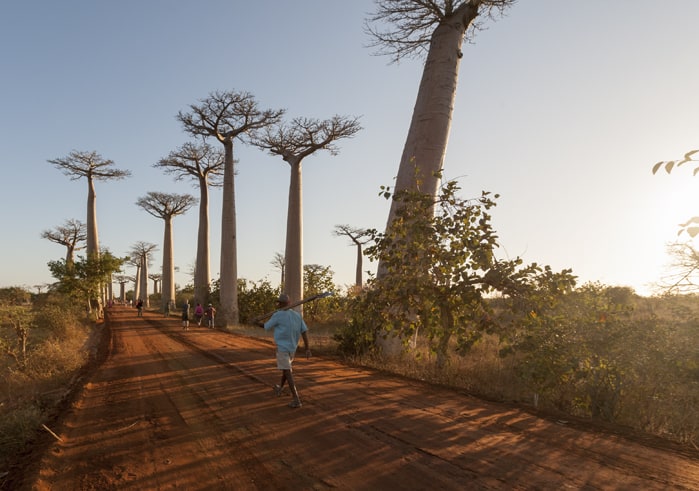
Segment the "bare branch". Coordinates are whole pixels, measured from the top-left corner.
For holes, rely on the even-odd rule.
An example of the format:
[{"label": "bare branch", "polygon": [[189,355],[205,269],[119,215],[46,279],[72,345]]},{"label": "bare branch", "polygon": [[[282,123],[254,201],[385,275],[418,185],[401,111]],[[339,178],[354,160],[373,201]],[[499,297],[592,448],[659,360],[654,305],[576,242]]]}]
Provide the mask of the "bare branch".
[{"label": "bare branch", "polygon": [[139,259],[144,258],[149,258],[151,253],[157,249],[157,245],[155,244],[141,241],[137,241],[132,247],[131,251],[130,258],[127,262],[134,266],[140,266],[140,262]]},{"label": "bare branch", "polygon": [[368,235],[369,233],[367,229],[352,227],[348,225],[336,225],[333,234],[338,237],[348,237],[352,241],[351,245],[355,245],[360,246],[365,244],[369,241]]},{"label": "bare branch", "polygon": [[280,124],[273,127],[267,127],[264,132],[256,134],[252,142],[255,146],[268,151],[272,154],[281,156],[286,162],[291,158],[301,159],[319,150],[327,150],[333,155],[337,155],[339,150],[335,142],[339,139],[353,137],[361,128],[357,117],[341,116],[337,115],[329,119],[321,120],[306,118],[296,118],[287,124]]},{"label": "bare branch", "polygon": [[52,164],[61,170],[73,180],[77,180],[83,177],[96,180],[117,180],[125,178],[131,175],[130,171],[117,169],[113,168],[114,164],[113,160],[103,159],[96,151],[86,152],[82,152],[74,150],[67,157],[48,160],[48,162]]},{"label": "bare branch", "polygon": [[78,244],[85,241],[87,237],[85,224],[77,219],[67,219],[62,226],[57,226],[52,230],[44,230],[41,235],[41,237],[55,243],[65,246],[70,247],[75,251],[81,250],[85,246],[78,246]]},{"label": "bare branch", "polygon": [[172,194],[156,192],[148,192],[146,196],[138,199],[136,204],[155,217],[164,219],[168,219],[184,213],[192,207],[197,202],[196,198],[188,194]]},{"label": "bare branch", "polygon": [[200,144],[189,142],[172,152],[166,157],[158,161],[153,167],[160,168],[166,173],[174,175],[175,180],[180,181],[188,177],[194,177],[197,181],[202,180],[212,186],[217,187],[222,185],[222,179],[224,163],[224,158],[223,151],[219,148],[214,148],[206,142]]},{"label": "bare branch", "polygon": [[672,259],[669,268],[671,272],[661,280],[657,287],[670,293],[675,292],[684,293],[695,292],[699,290],[699,252],[690,243],[673,243],[668,246],[668,253]]},{"label": "bare branch", "polygon": [[507,8],[514,4],[516,0],[377,0],[377,11],[365,21],[365,32],[373,39],[369,46],[377,49],[376,54],[391,56],[393,63],[405,57],[421,57],[427,53],[434,31],[439,24],[460,24],[466,39],[471,39],[476,31],[482,29],[482,24],[474,20],[479,16],[493,18],[495,14],[502,15]]},{"label": "bare branch", "polygon": [[247,92],[227,92],[217,91],[210,94],[208,98],[201,100],[199,105],[190,105],[190,113],[179,112],[177,118],[184,126],[185,131],[195,136],[214,137],[221,142],[279,122],[285,110],[261,110],[252,95]]}]

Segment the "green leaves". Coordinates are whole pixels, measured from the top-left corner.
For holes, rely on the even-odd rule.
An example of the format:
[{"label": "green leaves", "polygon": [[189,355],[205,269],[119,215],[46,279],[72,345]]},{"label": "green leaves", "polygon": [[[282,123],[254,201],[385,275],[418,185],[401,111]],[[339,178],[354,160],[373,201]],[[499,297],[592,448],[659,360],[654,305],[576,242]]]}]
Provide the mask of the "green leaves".
[{"label": "green leaves", "polygon": [[[493,292],[527,299],[519,303],[531,310],[539,310],[557,294],[573,287],[576,280],[568,269],[556,274],[548,267],[541,267],[536,264],[523,267],[521,258],[503,261],[497,259],[495,252],[499,244],[488,210],[496,205],[492,194],[484,191],[477,199],[465,199],[458,196],[459,187],[457,181],[447,181],[442,187],[437,197],[410,190],[392,194],[387,186],[381,186],[381,195],[400,203],[394,220],[387,232],[368,231],[369,242],[365,252],[370,259],[379,261],[386,270],[368,283],[369,293],[365,292],[352,313],[354,325],[398,336],[404,343],[418,330],[430,343],[430,348],[437,354],[438,360],[445,360],[448,349],[455,346],[463,353],[480,338],[483,332],[497,332],[497,316],[493,314]],[[508,321],[517,315],[503,316]]]}]

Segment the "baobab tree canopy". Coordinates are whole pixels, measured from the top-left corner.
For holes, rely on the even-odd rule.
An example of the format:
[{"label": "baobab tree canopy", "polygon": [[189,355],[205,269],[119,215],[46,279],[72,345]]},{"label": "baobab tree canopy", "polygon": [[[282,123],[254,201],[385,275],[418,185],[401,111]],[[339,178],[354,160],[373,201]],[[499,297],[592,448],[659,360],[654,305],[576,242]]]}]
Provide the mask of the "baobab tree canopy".
[{"label": "baobab tree canopy", "polygon": [[202,179],[206,179],[206,183],[211,186],[218,187],[222,185],[222,180],[224,160],[224,155],[220,148],[215,148],[206,142],[200,143],[189,142],[184,144],[179,148],[169,153],[167,157],[159,160],[154,166],[161,169],[167,174],[171,174],[177,182],[187,178]]},{"label": "baobab tree canopy", "polygon": [[67,157],[48,160],[48,162],[53,164],[73,180],[77,180],[83,177],[95,180],[109,180],[122,179],[130,176],[131,172],[127,170],[115,169],[113,160],[104,159],[101,155],[94,151],[87,152],[73,150]]},{"label": "baobab tree canopy", "polygon": [[[501,13],[516,2],[516,0],[438,0],[425,2],[421,0],[378,0],[376,12],[365,23],[365,29],[372,39],[371,46],[377,48],[377,53],[389,56],[396,62],[405,57],[423,57],[428,53],[436,28],[440,25],[460,26],[462,36],[470,37],[472,32],[478,30],[482,24],[473,20],[478,16],[492,16],[496,13]],[[380,30],[376,25],[387,26],[387,30]]]},{"label": "baobab tree canopy", "polygon": [[358,117],[336,115],[331,118],[324,120],[303,117],[295,118],[289,123],[267,127],[265,131],[257,134],[254,143],[258,147],[269,151],[271,155],[278,155],[288,162],[294,159],[301,160],[318,150],[326,150],[333,156],[338,154],[339,150],[336,141],[342,138],[351,138],[362,129]]},{"label": "baobab tree canopy", "polygon": [[215,91],[197,105],[190,105],[190,112],[179,112],[177,118],[184,126],[186,131],[195,136],[214,137],[223,142],[228,138],[243,134],[261,128],[279,121],[284,112],[283,110],[261,110],[253,95],[247,92],[223,91]]},{"label": "baobab tree canopy", "polygon": [[57,226],[52,230],[46,230],[42,232],[41,237],[53,242],[67,247],[66,260],[67,264],[73,262],[73,253],[85,248],[79,244],[85,241],[87,237],[85,224],[75,219],[70,219],[65,221],[63,225]]},{"label": "baobab tree canopy", "polygon": [[166,219],[184,213],[197,202],[196,198],[188,194],[180,194],[156,192],[148,192],[146,196],[139,199],[136,204],[155,217]]}]

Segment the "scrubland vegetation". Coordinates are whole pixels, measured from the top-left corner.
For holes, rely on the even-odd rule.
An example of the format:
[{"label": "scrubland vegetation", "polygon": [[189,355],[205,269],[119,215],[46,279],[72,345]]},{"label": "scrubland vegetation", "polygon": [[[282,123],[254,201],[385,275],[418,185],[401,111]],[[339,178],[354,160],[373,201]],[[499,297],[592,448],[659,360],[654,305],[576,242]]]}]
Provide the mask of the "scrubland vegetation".
[{"label": "scrubland vegetation", "polygon": [[0,475],[8,460],[22,452],[53,413],[70,388],[73,381],[87,363],[92,353],[89,347],[90,336],[98,335],[102,325],[96,323],[94,319],[86,319],[84,310],[60,295],[45,294],[31,300],[29,293],[19,288],[1,289],[0,313]]},{"label": "scrubland vegetation", "polygon": [[551,321],[514,326],[508,331],[484,333],[468,350],[459,351],[456,342],[452,340],[447,363],[440,364],[430,339],[419,335],[415,346],[388,360],[376,352],[374,338],[380,335],[379,331],[367,332],[348,324],[338,330],[339,349],[360,363],[424,380],[464,389],[471,393],[488,399],[519,403],[535,408],[626,426],[696,447],[699,442],[699,413],[695,410],[699,402],[699,297],[695,295],[639,297],[630,289],[589,284],[572,291],[561,300]]}]

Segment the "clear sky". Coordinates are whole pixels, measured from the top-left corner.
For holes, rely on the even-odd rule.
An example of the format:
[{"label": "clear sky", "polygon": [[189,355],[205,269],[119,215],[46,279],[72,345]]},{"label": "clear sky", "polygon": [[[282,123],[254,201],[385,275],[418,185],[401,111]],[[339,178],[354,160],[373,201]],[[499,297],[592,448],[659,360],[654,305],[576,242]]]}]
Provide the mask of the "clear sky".
[{"label": "clear sky", "polygon": [[[39,236],[71,218],[86,221],[86,180],[72,181],[46,161],[77,151],[95,151],[133,174],[128,180],[96,183],[100,244],[123,256],[138,240],[158,244],[152,271],[160,270],[164,222],[139,209],[134,202],[149,191],[199,194],[193,183],[177,182],[151,166],[190,139],[174,117],[214,91],[250,91],[263,108],[286,108],[288,117],[328,118],[336,114],[360,116],[363,129],[355,138],[341,141],[339,156],[318,152],[303,163],[304,263],[330,266],[340,287],[354,282],[355,252],[346,239],[333,236],[335,225],[384,228],[388,203],[378,196],[380,186],[393,184],[422,71],[420,59],[390,65],[388,57],[374,56],[362,24],[375,5],[372,0],[273,0],[262,2],[226,0],[123,0],[116,2],[87,0],[0,2],[0,158],[3,172],[0,286],[29,286],[52,282],[46,262],[64,257],[66,249]],[[500,256],[572,269],[581,281],[634,287],[642,295],[667,272],[667,244],[677,239],[677,224],[699,213],[698,180],[687,167],[671,175],[650,173],[655,161],[674,159],[699,146],[699,38],[696,33],[699,5],[696,0],[522,0],[465,45],[444,177],[460,179],[464,197],[477,197],[483,189],[502,195],[492,219],[501,239]],[[284,252],[289,166],[279,158],[240,144],[236,146],[237,169],[238,277],[278,283],[279,273],[271,263],[276,252]],[[196,250],[197,211],[173,219],[178,286],[189,283]],[[210,212],[212,278],[219,272],[221,191],[213,189]]]}]

